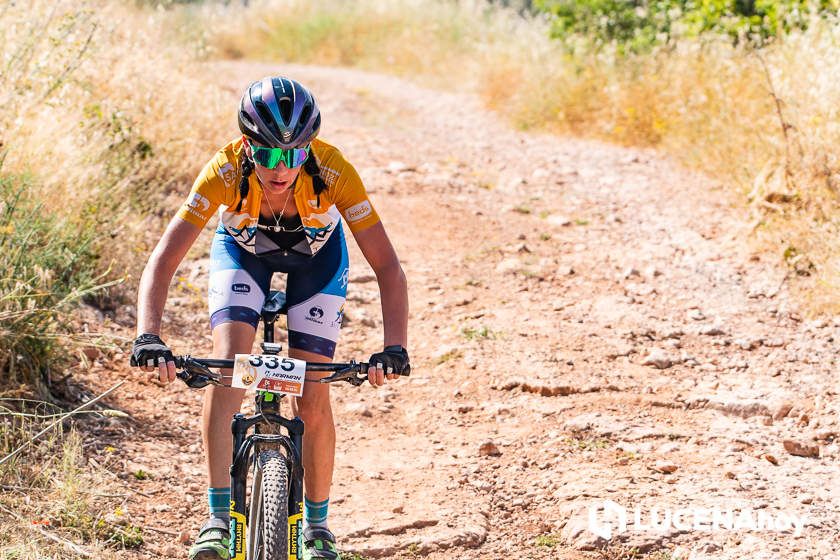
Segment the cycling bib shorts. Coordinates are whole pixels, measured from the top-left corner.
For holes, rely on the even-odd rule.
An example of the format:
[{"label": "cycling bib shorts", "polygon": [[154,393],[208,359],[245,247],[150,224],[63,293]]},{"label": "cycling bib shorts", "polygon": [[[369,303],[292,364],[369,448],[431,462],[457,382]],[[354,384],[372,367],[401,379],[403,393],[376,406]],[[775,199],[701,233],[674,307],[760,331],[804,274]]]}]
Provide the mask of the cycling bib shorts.
[{"label": "cycling bib shorts", "polygon": [[212,244],[208,300],[211,328],[223,323],[234,321],[246,323],[256,328],[259,322],[260,311],[269,291],[271,278],[274,272],[287,272],[288,347],[314,353],[329,358],[333,357],[341,325],[349,275],[349,261],[341,224],[336,232],[314,256],[306,256],[288,252],[276,255],[259,257],[246,250],[221,226],[216,232]]}]

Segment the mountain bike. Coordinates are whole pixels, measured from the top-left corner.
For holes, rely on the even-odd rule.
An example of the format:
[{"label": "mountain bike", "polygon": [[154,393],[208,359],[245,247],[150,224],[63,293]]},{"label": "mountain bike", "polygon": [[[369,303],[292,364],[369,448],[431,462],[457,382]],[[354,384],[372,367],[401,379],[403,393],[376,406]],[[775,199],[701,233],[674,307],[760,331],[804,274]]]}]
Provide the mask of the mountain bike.
[{"label": "mountain bike", "polygon": [[[284,395],[302,396],[305,381],[328,383],[343,381],[359,387],[367,378],[368,364],[352,361],[348,363],[311,363],[280,356],[281,346],[274,342],[274,326],[277,316],[287,311],[285,292],[271,291],[262,308],[261,317],[264,327],[262,354],[237,355],[234,360],[175,356],[177,376],[191,388],[203,388],[210,384],[256,389],[254,415],[235,414],[232,422],[233,454],[231,466],[230,541],[230,560],[298,560],[301,547],[303,508],[303,480],[302,449],[304,422],[298,417],[290,419],[281,415],[280,401]],[[306,379],[307,372],[332,372],[330,376],[319,379]],[[249,465],[252,469],[250,503],[246,491]],[[210,368],[233,369],[231,376],[215,372]]]}]

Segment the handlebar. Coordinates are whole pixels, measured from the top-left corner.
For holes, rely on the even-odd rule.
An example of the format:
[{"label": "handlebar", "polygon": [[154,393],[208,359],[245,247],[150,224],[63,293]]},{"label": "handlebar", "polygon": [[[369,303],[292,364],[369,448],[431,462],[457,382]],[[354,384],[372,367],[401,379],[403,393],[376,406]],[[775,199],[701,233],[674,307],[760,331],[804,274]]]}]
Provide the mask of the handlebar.
[{"label": "handlebar", "polygon": [[[230,379],[231,376],[224,376],[219,372],[213,372],[210,368],[230,369],[234,368],[234,359],[198,358],[186,355],[184,356],[174,356],[175,367],[179,370],[175,375],[191,388],[203,388],[210,384],[219,385],[226,385],[222,379]],[[361,385],[367,378],[367,374],[370,367],[369,363],[352,361],[348,363],[323,363],[307,362],[306,372],[334,372],[329,376],[318,379],[306,379],[306,381],[322,383],[331,383],[339,381],[345,381],[355,386]],[[400,375],[409,376],[410,368]]]}]

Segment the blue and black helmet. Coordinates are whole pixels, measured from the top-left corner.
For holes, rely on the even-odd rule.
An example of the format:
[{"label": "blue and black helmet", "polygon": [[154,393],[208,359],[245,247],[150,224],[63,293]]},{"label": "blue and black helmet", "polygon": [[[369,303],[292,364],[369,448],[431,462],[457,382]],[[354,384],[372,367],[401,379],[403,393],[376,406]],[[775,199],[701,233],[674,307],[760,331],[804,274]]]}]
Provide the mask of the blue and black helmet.
[{"label": "blue and black helmet", "polygon": [[316,100],[309,90],[296,81],[282,76],[264,78],[251,84],[242,96],[238,117],[239,127],[243,134],[269,147],[289,149],[306,146],[318,135],[321,122],[320,112]]}]

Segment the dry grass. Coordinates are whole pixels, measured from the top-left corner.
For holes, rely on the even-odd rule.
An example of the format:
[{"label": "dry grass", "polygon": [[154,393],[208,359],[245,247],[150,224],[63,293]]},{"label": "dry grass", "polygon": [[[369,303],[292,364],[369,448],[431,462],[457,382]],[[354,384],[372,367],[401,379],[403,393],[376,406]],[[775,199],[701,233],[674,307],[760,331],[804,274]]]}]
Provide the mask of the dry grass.
[{"label": "dry grass", "polygon": [[[2,171],[6,174],[26,174],[33,179],[28,195],[43,201],[48,211],[95,220],[121,237],[128,237],[151,225],[135,217],[138,210],[152,210],[169,217],[172,209],[158,209],[163,194],[174,188],[182,190],[191,183],[197,170],[227,136],[217,123],[231,120],[218,85],[207,80],[195,56],[200,44],[178,44],[169,34],[164,11],[137,11],[117,3],[95,0],[77,3],[37,0],[10,4],[0,15],[0,27],[5,31],[0,53],[0,140],[6,152]],[[128,254],[145,254],[147,247],[136,248],[135,239],[117,240],[99,244],[105,257],[124,256],[124,247],[135,249]]]},{"label": "dry grass", "polygon": [[210,42],[222,56],[354,66],[416,78],[433,87],[460,88],[479,93],[487,104],[523,128],[540,127],[566,133],[596,137],[623,144],[656,147],[728,184],[749,209],[744,218],[757,224],[752,242],[776,252],[782,260],[792,254],[801,256],[791,267],[791,275],[813,313],[833,313],[840,309],[840,243],[840,165],[835,147],[840,139],[840,87],[833,78],[840,72],[840,26],[834,21],[814,21],[807,31],[796,32],[759,52],[709,36],[627,59],[605,49],[595,54],[579,45],[549,40],[547,22],[479,2],[403,1],[383,3],[367,0],[350,3],[332,0],[316,3],[293,0],[254,1],[250,9],[209,5],[189,11],[190,20],[209,31]]},{"label": "dry grass", "polygon": [[[63,376],[70,343],[107,345],[113,333],[78,333],[76,306],[81,297],[104,308],[133,297],[133,274],[140,269],[163,225],[186,194],[198,169],[230,134],[231,111],[214,79],[199,66],[200,42],[172,41],[164,11],[137,11],[128,4],[99,0],[67,1],[6,2],[0,14],[0,247],[0,387],[2,396],[30,394],[52,370],[54,378]],[[137,546],[142,536],[124,506],[123,491],[107,472],[108,454],[99,450],[99,468],[90,468],[91,448],[83,449],[80,436],[71,430],[39,441],[12,462],[0,465],[0,559],[80,558],[72,542],[100,558],[118,557],[120,548]],[[45,424],[41,419],[13,414],[2,400],[0,407],[0,454],[5,455]],[[95,284],[123,279],[124,292],[104,296]],[[24,411],[32,414],[55,413],[52,409],[41,408]]]},{"label": "dry grass", "polygon": [[[34,384],[51,369],[56,340],[73,331],[73,308],[81,297],[110,312],[133,297],[136,276],[166,220],[173,214],[201,165],[229,135],[230,110],[219,87],[200,66],[200,41],[174,41],[166,25],[167,13],[153,10],[142,11],[102,0],[80,2],[38,0],[8,4],[0,14],[0,144],[0,263],[4,272],[0,276],[0,373],[0,384],[14,381],[15,368],[21,373],[17,380]],[[122,288],[106,292],[95,285],[123,280]],[[93,337],[83,336],[82,344],[90,344]]]},{"label": "dry grass", "polygon": [[[12,460],[0,466],[0,516],[4,529],[0,539],[0,558],[21,560],[49,558],[60,559],[77,559],[86,554],[101,558],[116,558],[118,550],[137,547],[142,543],[142,531],[132,524],[119,486],[101,470],[89,469],[80,436],[73,428],[64,434],[59,427]],[[0,452],[2,456],[31,438],[48,420],[35,418],[47,416],[58,411],[46,403],[26,403],[26,417],[14,412],[3,401],[0,406]]]}]

